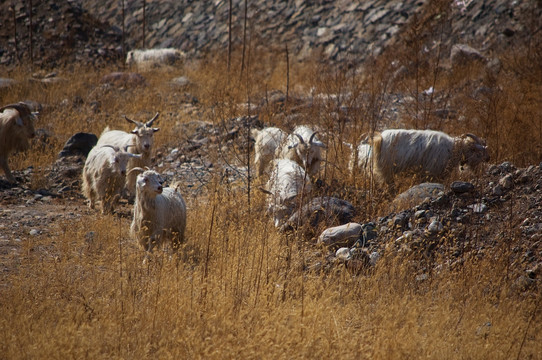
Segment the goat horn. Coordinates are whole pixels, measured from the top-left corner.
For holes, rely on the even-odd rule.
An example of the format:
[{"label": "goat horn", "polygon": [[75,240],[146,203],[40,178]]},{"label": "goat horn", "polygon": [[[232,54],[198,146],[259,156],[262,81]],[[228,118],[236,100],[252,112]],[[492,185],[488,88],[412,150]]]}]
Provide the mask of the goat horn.
[{"label": "goat horn", "polygon": [[477,143],[482,144],[482,141],[475,135],[471,133],[468,133],[464,135],[468,137],[469,137],[476,141]]},{"label": "goat horn", "polygon": [[264,193],[268,195],[273,195],[273,193],[269,191],[262,187],[258,187],[258,191],[259,190]]},{"label": "goat horn", "polygon": [[135,171],[143,172],[146,171],[142,168],[140,167],[135,167],[131,169],[127,172],[127,176],[128,175]]},{"label": "goat horn", "polygon": [[309,144],[313,144],[314,137],[316,136],[317,132],[315,132],[310,136],[309,140]]},{"label": "goat horn", "polygon": [[153,123],[158,117],[160,113],[158,112],[157,112],[154,117],[145,124],[147,127],[151,127]]},{"label": "goat horn", "polygon": [[124,152],[128,152],[128,148],[130,147],[134,147],[136,145],[131,144],[127,144],[129,145],[125,145],[124,150]]},{"label": "goat horn", "polygon": [[[304,143],[303,137],[300,135],[296,133],[293,134],[296,136],[297,136],[302,144]],[[311,138],[312,140],[312,137]]]},{"label": "goat horn", "polygon": [[120,150],[118,147],[112,145],[106,144],[101,146],[102,148],[107,147],[111,148],[117,152]]},{"label": "goat horn", "polygon": [[20,113],[21,116],[27,116],[31,115],[32,112],[30,108],[27,104],[23,102],[20,102],[16,104],[11,104],[4,106],[0,108],[0,112],[8,108],[12,108],[16,110]]},{"label": "goat horn", "polygon": [[138,121],[134,120],[133,120],[129,118],[125,115],[123,115],[124,119],[129,122],[134,124],[138,127],[143,127],[144,125],[144,124]]}]

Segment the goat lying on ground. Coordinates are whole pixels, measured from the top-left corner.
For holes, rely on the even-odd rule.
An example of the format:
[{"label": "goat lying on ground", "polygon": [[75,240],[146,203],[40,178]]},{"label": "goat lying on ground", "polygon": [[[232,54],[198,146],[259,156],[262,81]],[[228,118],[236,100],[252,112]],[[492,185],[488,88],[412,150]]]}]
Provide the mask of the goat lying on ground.
[{"label": "goat lying on ground", "polygon": [[310,191],[311,187],[310,181],[303,168],[294,161],[286,159],[276,159],[272,161],[273,169],[266,187],[265,191],[268,195],[267,200],[268,211],[272,214],[275,226],[278,227],[282,225],[294,211],[296,207],[296,200],[299,195]]}]

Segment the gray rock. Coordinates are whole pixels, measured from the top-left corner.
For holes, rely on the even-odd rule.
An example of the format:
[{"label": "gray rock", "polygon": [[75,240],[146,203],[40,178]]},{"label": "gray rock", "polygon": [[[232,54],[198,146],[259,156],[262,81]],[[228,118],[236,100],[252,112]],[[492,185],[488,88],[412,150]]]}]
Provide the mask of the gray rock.
[{"label": "gray rock", "polygon": [[504,193],[503,187],[500,185],[495,185],[492,190],[492,194],[498,196],[502,196]]},{"label": "gray rock", "polygon": [[346,247],[341,247],[343,248],[340,248],[336,251],[335,256],[337,260],[344,262],[351,259],[352,258],[352,254],[350,249]]},{"label": "gray rock", "polygon": [[430,224],[427,227],[426,232],[431,235],[437,234],[438,233],[443,230],[443,224],[437,219],[432,219]]},{"label": "gray rock", "polygon": [[82,133],[77,133],[70,137],[59,154],[60,158],[71,156],[78,155],[86,157],[91,149],[95,146],[98,140],[97,135],[90,133],[84,133],[80,132]]},{"label": "gray rock", "polygon": [[391,221],[391,225],[396,228],[405,229],[409,228],[408,227],[410,215],[407,211],[404,211],[400,213],[395,215]]},{"label": "gray rock", "polygon": [[16,84],[17,83],[16,80],[9,78],[0,78],[0,89],[4,88],[8,88]]},{"label": "gray rock", "polygon": [[476,63],[486,63],[487,61],[485,57],[477,50],[465,44],[456,44],[452,46],[450,56],[450,60],[452,67],[460,67],[469,66]]},{"label": "gray rock", "polygon": [[472,210],[475,213],[482,213],[486,212],[488,208],[487,205],[486,205],[482,203],[477,203],[475,204],[469,205],[468,208]]},{"label": "gray rock", "polygon": [[459,194],[466,193],[471,191],[474,190],[474,186],[472,183],[459,181],[454,181],[450,186],[451,189],[454,193]]},{"label": "gray rock", "polygon": [[400,194],[393,200],[392,207],[396,210],[401,210],[413,207],[420,204],[428,198],[432,200],[440,196],[444,193],[444,185],[436,183],[422,183],[411,188]]},{"label": "gray rock", "polygon": [[328,246],[341,246],[352,247],[362,234],[362,226],[357,223],[348,223],[346,224],[329,228],[323,231],[319,237],[317,243],[322,244]]},{"label": "gray rock", "polygon": [[306,225],[311,229],[315,229],[319,224],[334,225],[344,224],[351,221],[355,214],[355,210],[352,204],[348,201],[332,197],[325,196],[313,198],[310,202],[306,204],[299,210],[293,213],[283,226],[281,227],[281,231],[289,231],[296,228],[298,224]]},{"label": "gray rock", "polygon": [[502,186],[503,189],[507,190],[511,189],[514,185],[514,180],[512,175],[510,173],[499,180],[499,185]]},{"label": "gray rock", "polygon": [[171,82],[172,85],[183,87],[191,84],[190,80],[187,77],[183,76],[180,77],[177,77],[172,79]]}]

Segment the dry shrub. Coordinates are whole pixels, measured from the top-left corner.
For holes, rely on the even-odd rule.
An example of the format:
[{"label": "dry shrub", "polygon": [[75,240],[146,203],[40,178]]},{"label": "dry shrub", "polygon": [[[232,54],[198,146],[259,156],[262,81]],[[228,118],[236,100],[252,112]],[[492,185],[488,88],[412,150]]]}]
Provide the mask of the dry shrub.
[{"label": "dry shrub", "polygon": [[181,258],[159,250],[148,265],[142,265],[142,253],[127,236],[129,222],[125,219],[92,215],[85,222],[60,224],[51,236],[29,240],[19,268],[3,276],[1,327],[3,331],[2,352],[7,358],[73,356],[137,358],[156,356],[163,358],[280,358],[284,356],[315,357],[378,358],[400,357],[431,358],[484,357],[501,358],[538,356],[540,349],[539,297],[515,293],[507,259],[507,249],[496,248],[483,257],[464,258],[461,266],[445,267],[419,278],[421,268],[414,257],[390,251],[370,274],[354,276],[341,266],[330,272],[306,272],[302,247],[296,242],[285,243],[267,221],[251,218],[251,226],[241,226],[239,217],[229,209],[247,205],[233,198],[221,197],[214,202],[194,206],[192,216],[197,212],[199,221],[191,219],[186,243],[180,250]]}]

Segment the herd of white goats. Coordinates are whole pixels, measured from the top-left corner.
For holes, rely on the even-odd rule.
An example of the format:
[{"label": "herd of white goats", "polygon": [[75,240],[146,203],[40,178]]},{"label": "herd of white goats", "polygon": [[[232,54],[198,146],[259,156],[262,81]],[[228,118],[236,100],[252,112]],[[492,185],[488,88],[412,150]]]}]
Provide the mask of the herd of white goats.
[{"label": "herd of white goats", "polygon": [[[169,240],[174,248],[183,241],[186,224],[186,204],[176,186],[164,187],[162,177],[155,170],[150,170],[153,135],[160,128],[152,127],[158,113],[150,120],[144,123],[124,117],[136,127],[130,132],[105,129],[87,157],[82,174],[82,191],[92,209],[99,202],[103,213],[112,213],[124,191],[135,196],[133,216],[130,233],[146,251],[151,252],[153,248]],[[440,179],[458,166],[474,167],[489,160],[486,143],[470,133],[455,138],[439,131],[394,129],[384,131],[362,141],[353,153],[350,163],[351,171],[355,168],[370,174],[381,184],[392,184],[395,175],[405,171],[413,171]],[[268,178],[265,189],[268,209],[277,227],[281,226],[294,210],[296,197],[309,190],[320,169],[325,144],[319,140],[315,131],[308,126],[300,125],[288,133],[276,127],[269,127],[259,130],[253,129],[251,133],[255,141],[254,150],[254,166],[257,176]],[[8,166],[8,155],[12,152],[26,150],[29,146],[29,139],[34,136],[34,123],[36,115],[24,101],[0,107],[0,165],[10,183],[16,181]]]}]

